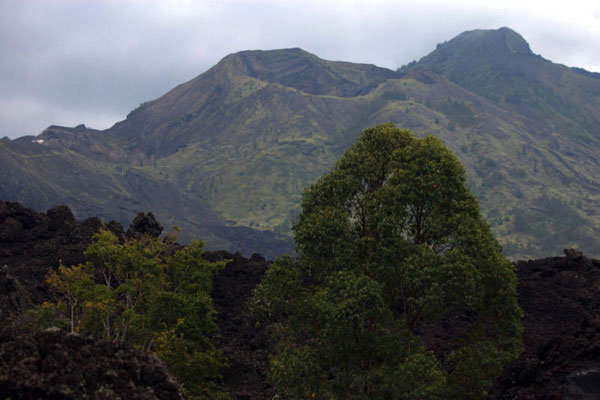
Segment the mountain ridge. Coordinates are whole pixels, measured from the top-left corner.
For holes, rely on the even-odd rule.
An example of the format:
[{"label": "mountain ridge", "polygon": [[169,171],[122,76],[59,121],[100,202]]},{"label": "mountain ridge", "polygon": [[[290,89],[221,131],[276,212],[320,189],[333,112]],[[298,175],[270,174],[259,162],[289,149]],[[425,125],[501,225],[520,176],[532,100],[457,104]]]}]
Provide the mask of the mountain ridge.
[{"label": "mountain ridge", "polygon": [[[207,71],[132,111],[126,119],[101,132],[79,126],[75,128],[50,127],[35,138],[0,142],[0,164],[19,172],[0,187],[0,197],[31,205],[33,198],[60,198],[71,205],[83,197],[90,207],[73,207],[79,216],[91,211],[109,218],[124,219],[136,206],[154,211],[162,220],[178,222],[195,233],[203,220],[210,221],[209,244],[223,235],[223,229],[248,227],[288,234],[298,210],[303,190],[329,169],[363,129],[382,122],[392,122],[421,136],[429,132],[441,138],[464,162],[472,190],[478,195],[485,215],[510,256],[519,258],[559,252],[562,247],[582,246],[591,255],[600,254],[600,218],[595,211],[600,194],[598,150],[600,145],[600,81],[591,73],[557,65],[532,53],[525,39],[510,29],[468,31],[441,45],[419,61],[395,72],[375,65],[323,60],[299,48],[232,53]],[[95,186],[106,189],[100,200],[78,191],[86,185],[60,175],[57,165],[71,165],[71,170],[97,177]],[[42,153],[49,164],[32,165],[26,161]],[[150,198],[157,190],[173,192],[172,198]],[[128,199],[111,211],[110,198]],[[46,185],[51,196],[34,189],[36,185]],[[196,208],[211,218],[192,217]],[[47,208],[52,205],[39,201],[31,207]],[[231,241],[218,246],[234,251]],[[129,181],[145,183],[138,189]],[[140,201],[136,191],[147,194]]]}]

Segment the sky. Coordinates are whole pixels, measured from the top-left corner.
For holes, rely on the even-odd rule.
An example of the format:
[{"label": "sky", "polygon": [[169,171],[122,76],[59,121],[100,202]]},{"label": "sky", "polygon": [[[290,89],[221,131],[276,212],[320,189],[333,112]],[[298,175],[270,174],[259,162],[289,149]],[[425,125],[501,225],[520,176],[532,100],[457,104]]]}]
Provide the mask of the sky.
[{"label": "sky", "polygon": [[554,62],[600,72],[600,1],[559,1],[490,0],[486,1],[324,0],[198,0],[0,0],[0,138],[39,134],[50,125],[75,126],[82,123],[91,128],[106,129],[121,120],[141,103],[159,97],[174,87],[204,72],[228,54],[242,50],[300,47],[324,59],[368,63],[394,69],[426,55],[439,43],[449,40],[466,30],[508,27],[521,34],[534,52]]}]

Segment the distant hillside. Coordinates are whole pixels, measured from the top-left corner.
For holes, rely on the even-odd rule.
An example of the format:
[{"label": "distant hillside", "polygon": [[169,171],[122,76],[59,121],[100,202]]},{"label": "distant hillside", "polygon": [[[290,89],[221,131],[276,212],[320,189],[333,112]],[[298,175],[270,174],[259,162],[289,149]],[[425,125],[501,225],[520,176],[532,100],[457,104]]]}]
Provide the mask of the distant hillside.
[{"label": "distant hillside", "polygon": [[[410,69],[416,70],[427,69],[484,98],[497,108],[485,112],[497,120],[497,134],[492,132],[481,116],[474,115],[471,131],[478,137],[470,144],[480,146],[478,150],[465,148],[457,149],[462,160],[472,159],[475,163],[471,165],[473,182],[489,220],[504,242],[508,253],[523,256],[557,253],[559,246],[578,245],[596,255],[599,254],[598,238],[599,218],[597,211],[600,190],[598,153],[600,149],[600,81],[596,74],[555,64],[532,53],[526,41],[508,27],[492,31],[479,30],[464,33],[440,46]],[[456,107],[445,111],[461,114]]]},{"label": "distant hillside", "polygon": [[0,198],[16,200],[40,210],[62,202],[72,207],[78,217],[97,214],[109,219],[129,220],[138,211],[153,210],[159,219],[180,225],[190,234],[204,236],[211,248],[253,249],[269,256],[292,250],[289,242],[273,240],[285,238],[297,214],[303,189],[328,170],[364,128],[383,122],[392,122],[422,135],[431,133],[441,138],[466,165],[471,188],[478,194],[484,212],[510,257],[524,257],[557,254],[565,247],[582,247],[587,254],[600,256],[600,215],[595,214],[600,195],[599,141],[600,137],[600,80],[596,74],[555,64],[532,53],[526,41],[511,29],[468,31],[445,43],[418,62],[396,71],[370,65],[328,61],[299,49],[239,52],[228,56],[206,72],[131,112],[127,119],[104,131],[76,128],[50,127],[36,137],[0,141]]},{"label": "distant hillside", "polygon": [[20,202],[39,211],[58,205],[68,205],[77,217],[82,218],[97,215],[108,221],[115,220],[126,225],[138,212],[152,211],[164,222],[168,229],[176,225],[183,229],[181,239],[186,240],[199,237],[209,243],[211,248],[222,248],[250,254],[259,251],[271,258],[284,252],[293,252],[293,244],[291,239],[269,232],[264,232],[245,227],[228,227],[202,199],[192,197],[169,181],[151,176],[140,167],[149,162],[149,157],[138,151],[124,150],[102,132],[82,128],[67,128],[51,126],[36,138],[26,137],[12,141],[5,139],[0,140],[0,198]]}]

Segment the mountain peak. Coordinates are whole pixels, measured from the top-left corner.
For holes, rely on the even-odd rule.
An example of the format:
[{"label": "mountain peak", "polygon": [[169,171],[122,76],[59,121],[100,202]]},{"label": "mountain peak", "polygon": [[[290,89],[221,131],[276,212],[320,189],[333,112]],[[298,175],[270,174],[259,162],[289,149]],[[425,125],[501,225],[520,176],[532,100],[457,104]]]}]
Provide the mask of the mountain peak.
[{"label": "mountain peak", "polygon": [[445,44],[454,47],[460,47],[467,46],[473,49],[484,49],[488,51],[502,52],[503,53],[508,52],[514,54],[532,54],[529,45],[523,37],[512,29],[505,27],[497,29],[487,30],[480,29],[464,32]]},{"label": "mountain peak", "polygon": [[496,34],[501,35],[507,48],[513,53],[532,54],[532,52],[527,42],[521,35],[507,27],[503,27],[495,31]]},{"label": "mountain peak", "polygon": [[532,63],[537,63],[541,57],[533,54],[526,40],[516,32],[509,28],[503,27],[498,29],[488,30],[479,29],[464,32],[449,41],[437,45],[435,50],[420,60],[417,65],[431,70],[447,77],[451,80],[462,85],[474,74],[478,74],[487,70],[493,70],[506,75],[519,74],[525,73],[524,69],[531,70]]},{"label": "mountain peak", "polygon": [[350,97],[366,93],[387,79],[397,77],[397,72],[368,64],[357,64],[324,60],[300,48],[287,48],[275,50],[252,50],[235,53],[228,56],[219,63],[233,66],[237,72],[270,83],[274,83],[293,88],[309,94],[318,95],[328,95],[344,97]]},{"label": "mountain peak", "polygon": [[255,56],[260,55],[268,57],[269,56],[285,55],[318,58],[318,57],[311,53],[299,47],[291,47],[293,48],[288,48],[265,50],[245,50],[232,54],[239,56]]},{"label": "mountain peak", "polygon": [[465,31],[450,41],[438,44],[436,49],[420,61],[425,61],[430,60],[437,63],[451,58],[466,60],[475,57],[479,58],[484,57],[500,61],[506,57],[510,57],[518,55],[524,56],[533,55],[529,46],[525,39],[519,34],[506,26],[498,29],[488,30],[479,29],[477,30]]},{"label": "mountain peak", "polygon": [[449,41],[437,45],[436,49],[411,67],[418,66],[432,71],[447,78],[457,84],[486,97],[494,99],[503,91],[508,90],[504,86],[514,80],[523,78],[527,81],[539,80],[539,73],[545,62],[540,56],[533,54],[527,42],[521,35],[509,28],[503,27],[498,29],[488,30],[474,30],[464,32]]}]

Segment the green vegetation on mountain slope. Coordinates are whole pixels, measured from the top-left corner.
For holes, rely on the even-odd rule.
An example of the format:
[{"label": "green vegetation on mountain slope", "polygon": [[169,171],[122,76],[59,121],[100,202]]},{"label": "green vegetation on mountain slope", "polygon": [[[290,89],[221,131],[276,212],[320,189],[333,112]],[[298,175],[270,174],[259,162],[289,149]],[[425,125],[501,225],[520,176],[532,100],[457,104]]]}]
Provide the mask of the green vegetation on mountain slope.
[{"label": "green vegetation on mountain slope", "polygon": [[[596,174],[599,164],[596,156],[600,142],[600,79],[592,74],[554,64],[532,53],[526,41],[508,27],[492,31],[477,31],[465,32],[449,42],[439,45],[437,50],[422,59],[411,68],[432,70],[461,86],[484,97],[509,114],[504,117],[505,125],[518,125],[520,138],[508,137],[505,143],[499,142],[487,149],[488,158],[495,162],[496,172],[477,190],[489,220],[505,243],[508,254],[526,255],[556,253],[558,242],[568,246],[577,245],[596,254],[599,250],[597,242],[599,220],[596,212],[600,191]],[[497,201],[489,190],[490,185],[513,193],[507,205]],[[496,156],[505,152],[513,161],[510,166]]]},{"label": "green vegetation on mountain slope", "polygon": [[[0,140],[0,192],[2,197],[8,200],[21,202],[35,209],[44,209],[61,204],[68,204],[80,218],[97,215],[105,219],[125,223],[142,210],[152,210],[162,220],[187,230],[182,239],[189,240],[196,235],[209,242],[212,247],[241,251],[248,254],[259,251],[271,258],[283,251],[291,251],[292,247],[289,241],[282,241],[272,233],[227,227],[204,200],[190,196],[183,190],[167,180],[144,171],[144,166],[151,162],[145,154],[135,150],[125,151],[112,143],[110,138],[102,133],[75,128],[50,127],[37,138],[44,143],[33,142],[31,138],[24,138],[13,141]],[[102,147],[100,151],[89,151]]]},{"label": "green vegetation on mountain slope", "polygon": [[[387,121],[412,130],[418,135],[434,134],[456,153],[466,167],[469,186],[478,195],[483,213],[511,257],[529,257],[557,253],[564,247],[580,246],[590,255],[600,255],[600,216],[595,212],[600,196],[598,149],[600,145],[600,80],[593,74],[551,63],[532,53],[524,39],[506,27],[498,30],[466,32],[442,45],[418,62],[397,72],[369,65],[326,61],[299,49],[242,52],[227,56],[210,70],[131,112],[127,119],[102,132],[89,132],[90,139],[70,148],[62,138],[84,137],[70,128],[55,129],[53,139],[27,151],[16,149],[14,141],[0,147],[0,163],[14,171],[0,191],[0,196],[31,204],[42,198],[63,199],[81,216],[97,213],[108,217],[134,208],[153,209],[164,221],[173,221],[189,232],[202,235],[210,245],[233,243],[224,233],[225,225],[273,230],[287,234],[298,212],[302,191],[330,168],[363,128]],[[83,177],[97,167],[104,171],[93,186],[110,188],[116,180],[115,193],[88,194],[89,185],[74,185],[53,168],[29,161],[50,149],[64,158],[67,146],[69,157],[77,157]],[[197,208],[210,217],[209,229],[199,232],[206,218],[194,215]],[[130,188],[122,179],[132,173],[141,187]],[[121,188],[126,189],[128,203],[123,205]],[[34,186],[40,183],[49,190],[40,191]],[[49,138],[49,131],[35,139]]]}]

